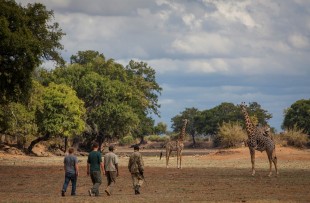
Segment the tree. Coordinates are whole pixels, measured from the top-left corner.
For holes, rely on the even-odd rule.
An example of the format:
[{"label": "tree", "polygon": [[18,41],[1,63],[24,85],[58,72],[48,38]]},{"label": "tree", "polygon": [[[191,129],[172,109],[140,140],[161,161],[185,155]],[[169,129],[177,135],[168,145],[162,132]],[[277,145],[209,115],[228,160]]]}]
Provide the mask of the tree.
[{"label": "tree", "polygon": [[145,104],[141,104],[144,105],[139,108],[144,111],[146,114],[150,113],[154,113],[155,115],[159,115],[158,107],[159,108],[161,107],[158,103],[158,97],[161,93],[162,89],[156,81],[156,73],[154,69],[150,67],[147,63],[143,62],[135,62],[132,59],[126,67],[127,72],[129,77],[129,81],[130,85],[139,90],[143,93],[146,98],[148,102]]},{"label": "tree", "polygon": [[260,106],[257,102],[251,102],[253,103],[249,103],[248,112],[250,112],[250,116],[251,116],[253,122],[257,124],[263,125],[267,125],[269,119],[272,118],[272,114],[268,113],[269,112],[261,108],[261,104]]},{"label": "tree", "polygon": [[[135,96],[131,104],[135,112],[138,116],[140,121],[140,127],[136,129],[135,133],[141,138],[141,144],[144,140],[144,136],[148,133],[151,132],[154,125],[154,120],[149,117],[149,115],[154,114],[159,116],[159,110],[160,106],[158,103],[158,97],[161,93],[162,89],[156,81],[156,73],[154,69],[144,62],[135,62],[132,59],[126,67],[127,77],[127,83],[135,90],[134,94]],[[149,125],[152,124],[152,126]]]},{"label": "tree", "polygon": [[28,136],[37,134],[37,127],[35,123],[35,115],[33,111],[29,111],[26,107],[26,106],[21,103],[12,102],[7,105],[2,110],[6,125],[6,129],[4,131],[5,134],[17,138],[17,142],[20,147],[25,147],[25,146]]},{"label": "tree", "polygon": [[75,64],[86,65],[87,63],[91,63],[97,58],[102,58],[104,62],[105,58],[104,55],[99,53],[98,51],[88,50],[86,51],[78,51],[77,55],[72,55],[70,58],[70,62],[71,64]]},{"label": "tree", "polygon": [[30,4],[26,7],[23,7],[12,0],[0,0],[0,68],[0,105],[12,101],[24,101],[28,99],[29,93],[31,86],[31,74],[35,68],[39,66],[44,59],[49,60],[54,60],[63,65],[63,61],[58,50],[64,49],[60,42],[61,39],[64,34],[57,23],[50,23],[53,17],[53,11],[48,11],[45,6],[39,3]]},{"label": "tree", "polygon": [[[187,113],[187,116],[193,115],[192,120],[189,125],[189,132],[194,139],[193,135],[196,133],[208,135],[208,134],[212,135],[216,135],[219,131],[219,127],[224,123],[233,122],[238,122],[244,125],[243,115],[238,105],[234,105],[233,103],[224,102],[210,109],[199,111],[196,109],[186,109],[182,114],[181,118],[177,118],[176,123],[173,118],[172,120],[175,124],[172,126],[175,130],[180,127],[181,119]],[[258,103],[254,102],[249,104],[248,110],[250,117],[258,123],[266,126],[268,120],[273,116],[266,111],[267,110],[262,109]]]},{"label": "tree", "polygon": [[[32,141],[28,148],[28,151],[31,152],[34,145],[41,141],[46,141],[52,137],[59,136],[67,138],[72,136],[77,135],[84,131],[85,127],[84,117],[85,113],[84,102],[79,99],[76,95],[75,91],[69,87],[63,84],[57,85],[59,84],[51,83],[45,90],[43,96],[43,109],[36,111],[37,124],[40,132],[43,136],[36,139]],[[64,144],[67,146],[67,143]]]},{"label": "tree", "polygon": [[172,127],[174,132],[179,132],[183,125],[183,119],[188,119],[188,122],[186,128],[186,132],[189,133],[192,138],[193,143],[193,147],[195,147],[196,143],[195,137],[197,133],[197,122],[198,122],[197,118],[200,114],[200,112],[198,109],[194,108],[186,108],[181,114],[176,116],[171,119],[172,121]]},{"label": "tree", "polygon": [[156,134],[158,135],[163,134],[167,132],[167,124],[162,122],[159,122],[154,128],[155,135]]},{"label": "tree", "polygon": [[42,96],[44,91],[44,87],[37,82],[33,80],[32,83],[32,87],[30,97],[26,106],[24,103],[11,102],[6,105],[0,106],[0,122],[1,126],[0,131],[3,133],[12,137],[16,137],[18,143],[20,147],[25,147],[26,143],[34,136],[36,135],[38,130],[37,128],[35,114],[36,111],[42,109]]},{"label": "tree", "polygon": [[219,130],[219,126],[223,124],[225,122],[233,121],[234,122],[238,121],[242,119],[242,115],[239,108],[232,103],[231,103],[224,102],[219,105],[214,107],[214,108],[202,111],[201,114],[198,119],[197,123],[199,123],[198,129],[198,133],[215,135],[218,131]]},{"label": "tree", "polygon": [[289,108],[285,110],[284,115],[284,120],[282,125],[282,129],[294,129],[292,128],[296,127],[299,129],[303,129],[306,134],[310,135],[310,99],[306,100],[307,99],[301,99],[303,100],[299,100],[292,104]]}]

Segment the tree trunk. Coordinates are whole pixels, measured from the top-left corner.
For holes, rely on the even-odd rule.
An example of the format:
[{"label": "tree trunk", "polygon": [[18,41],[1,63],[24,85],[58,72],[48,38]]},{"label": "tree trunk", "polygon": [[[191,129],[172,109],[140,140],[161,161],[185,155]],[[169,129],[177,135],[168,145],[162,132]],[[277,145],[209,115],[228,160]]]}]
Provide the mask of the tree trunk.
[{"label": "tree trunk", "polygon": [[140,141],[139,145],[143,144],[147,144],[147,141],[144,140],[144,136],[142,136],[140,137]]},{"label": "tree trunk", "polygon": [[31,143],[28,148],[28,153],[31,153],[34,146],[38,143],[42,141],[46,141],[50,138],[50,134],[48,133],[46,134],[44,135],[46,136],[40,137],[39,137],[31,142]]},{"label": "tree trunk", "polygon": [[101,146],[103,142],[104,138],[104,136],[103,135],[99,133],[97,136],[97,141],[99,145],[98,151],[102,152],[101,151]]},{"label": "tree trunk", "polygon": [[66,153],[68,145],[68,137],[65,137],[64,140],[65,143],[63,144],[65,144],[64,149],[64,153]]},{"label": "tree trunk", "polygon": [[192,134],[193,147],[197,146],[196,145],[195,136],[195,134]]}]

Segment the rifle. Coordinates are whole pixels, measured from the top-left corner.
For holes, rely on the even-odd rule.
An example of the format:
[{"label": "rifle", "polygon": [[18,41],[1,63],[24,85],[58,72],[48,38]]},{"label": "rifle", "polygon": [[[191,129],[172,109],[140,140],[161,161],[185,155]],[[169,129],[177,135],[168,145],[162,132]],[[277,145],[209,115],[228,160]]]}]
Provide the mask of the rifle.
[{"label": "rifle", "polygon": [[140,172],[140,174],[146,184],[147,186],[148,184],[144,176],[144,173],[142,172]]}]

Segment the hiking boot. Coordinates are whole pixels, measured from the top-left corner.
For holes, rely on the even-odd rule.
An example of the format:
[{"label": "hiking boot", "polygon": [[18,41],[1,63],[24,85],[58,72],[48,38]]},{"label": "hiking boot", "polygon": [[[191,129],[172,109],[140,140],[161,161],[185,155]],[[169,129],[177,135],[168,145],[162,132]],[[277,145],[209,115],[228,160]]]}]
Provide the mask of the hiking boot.
[{"label": "hiking boot", "polygon": [[136,195],[140,194],[139,188],[141,187],[138,185],[136,186],[135,187],[135,193]]},{"label": "hiking boot", "polygon": [[111,195],[110,191],[107,189],[105,189],[105,193],[109,196]]},{"label": "hiking boot", "polygon": [[63,190],[61,193],[61,196],[65,197],[63,196],[65,196],[65,192]]},{"label": "hiking boot", "polygon": [[92,190],[88,190],[89,196],[93,196],[94,194],[93,195]]}]

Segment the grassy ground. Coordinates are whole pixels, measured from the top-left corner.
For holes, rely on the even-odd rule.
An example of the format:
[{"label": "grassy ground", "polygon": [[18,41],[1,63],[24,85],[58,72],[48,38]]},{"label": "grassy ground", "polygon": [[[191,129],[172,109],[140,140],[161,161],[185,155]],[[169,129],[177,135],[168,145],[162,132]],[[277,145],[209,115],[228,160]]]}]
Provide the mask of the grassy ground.
[{"label": "grassy ground", "polygon": [[91,186],[90,178],[86,174],[86,157],[79,157],[81,174],[78,180],[77,196],[70,197],[70,187],[66,197],[61,197],[60,192],[64,178],[64,173],[62,163],[64,157],[43,157],[9,156],[0,153],[0,202],[96,202],[100,201],[117,202],[310,202],[310,151],[277,147],[278,162],[280,175],[268,177],[268,161],[265,153],[257,152],[256,165],[256,175],[252,178],[250,169],[251,165],[248,149],[244,148],[229,150],[209,150],[204,153],[200,150],[187,150],[183,159],[183,166],[181,170],[176,168],[176,158],[172,157],[169,168],[165,169],[165,159],[159,160],[159,156],[154,156],[160,151],[153,151],[154,155],[150,155],[151,152],[146,150],[141,152],[151,156],[144,156],[146,183],[142,186],[141,195],[134,195],[131,183],[131,178],[126,167],[128,160],[127,155],[129,151],[125,149],[118,149],[117,152],[120,156],[120,175],[114,188],[113,195],[109,197],[103,193],[106,183],[105,179],[100,189],[101,197],[89,197],[87,191]]}]

